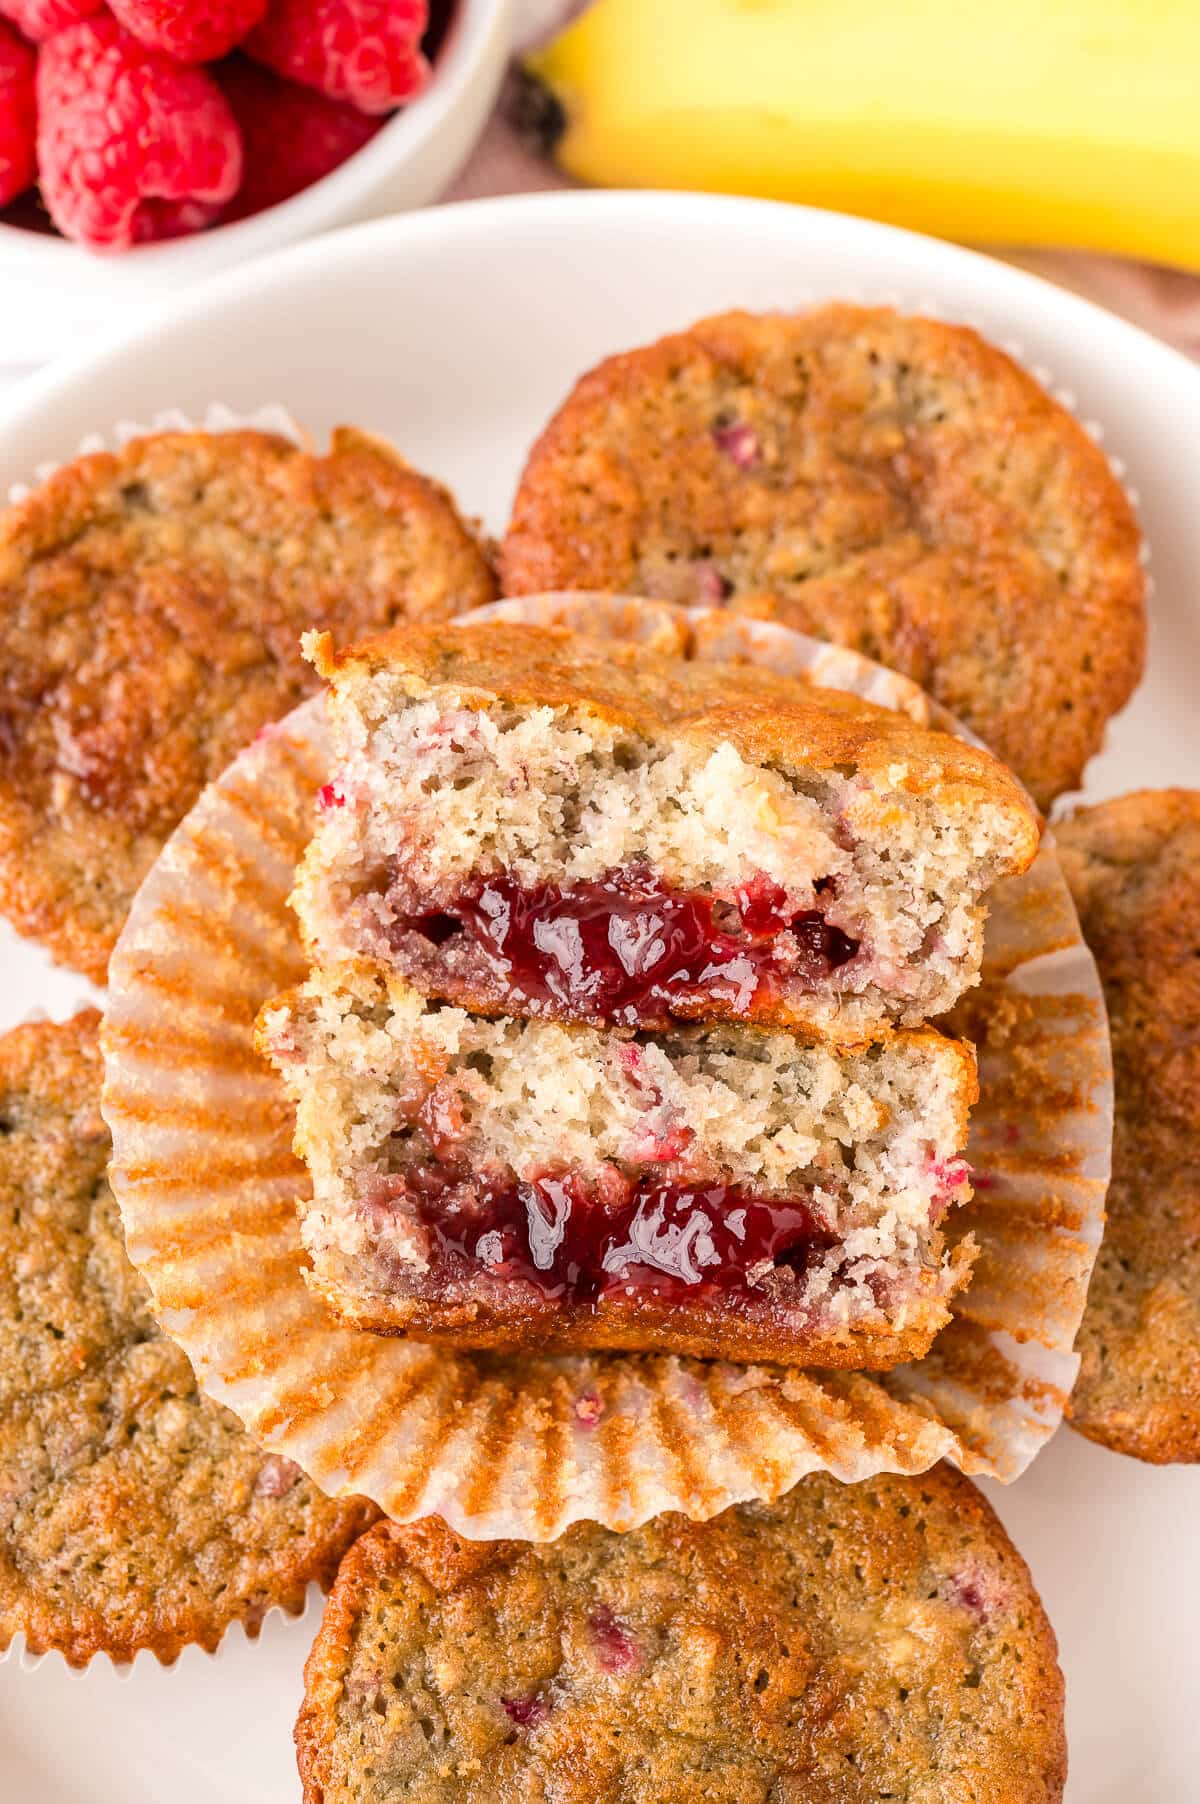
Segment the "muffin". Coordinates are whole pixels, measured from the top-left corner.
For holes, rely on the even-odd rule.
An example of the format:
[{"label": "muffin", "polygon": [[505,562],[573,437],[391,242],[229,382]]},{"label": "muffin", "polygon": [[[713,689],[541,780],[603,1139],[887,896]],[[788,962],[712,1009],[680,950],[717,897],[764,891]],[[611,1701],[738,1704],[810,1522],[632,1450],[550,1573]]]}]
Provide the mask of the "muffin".
[{"label": "muffin", "polygon": [[980,1493],[944,1467],[916,1479],[886,1476],[851,1486],[814,1474],[775,1504],[744,1504],[703,1525],[669,1514],[623,1536],[582,1524],[553,1544],[465,1543],[433,1519],[405,1529],[381,1523],[344,1560],[308,1663],[296,1739],[306,1804],[527,1804],[875,1804],[884,1797],[933,1804],[1057,1804],[1066,1774],[1062,1687],[1054,1638],[1026,1568]]},{"label": "muffin", "polygon": [[161,433],[64,466],[0,518],[0,909],[21,932],[43,941],[56,958],[100,982],[133,895],[166,839],[205,785],[265,725],[287,711],[314,686],[297,645],[303,629],[328,624],[352,636],[408,619],[439,620],[494,598],[495,587],[487,556],[443,489],[414,471],[383,443],[343,428],[322,457],[260,431]]},{"label": "muffin", "polygon": [[496,623],[397,630],[336,657],[326,636],[305,642],[330,684],[335,763],[293,900],[314,962],[371,958],[423,991],[478,1011],[651,1027],[673,1018],[724,1018],[796,1026],[849,1043],[944,1010],[978,977],[987,888],[1033,860],[1038,824],[1020,788],[991,756],[859,699],[757,668],[698,662],[555,629]]},{"label": "muffin", "polygon": [[606,590],[755,613],[855,649],[912,677],[970,726],[1021,778],[1041,806],[1078,785],[1084,765],[1102,744],[1105,724],[1137,686],[1144,655],[1144,582],[1133,510],[1101,451],[1079,424],[1006,355],[963,326],[834,304],[801,314],[730,313],[602,363],[582,378],[538,440],[525,467],[501,555],[501,585],[509,596],[569,588]]},{"label": "muffin", "polygon": [[185,1355],[155,1327],[145,1287],[126,1256],[117,1208],[106,1178],[110,1140],[99,1112],[101,1069],[95,1012],[65,1023],[28,1025],[0,1039],[0,1652],[21,1632],[30,1653],[57,1650],[80,1667],[101,1651],[122,1662],[144,1648],[169,1661],[192,1642],[212,1651],[234,1620],[254,1634],[270,1607],[300,1610],[310,1580],[328,1585],[347,1546],[378,1514],[365,1500],[329,1501],[291,1462],[259,1449],[228,1411],[201,1395]]},{"label": "muffin", "polygon": [[878,1369],[921,1354],[948,1318],[948,1300],[969,1270],[969,1250],[946,1251],[939,1223],[970,1191],[962,1149],[976,1086],[972,1051],[931,1031],[905,1031],[859,1052],[839,1052],[776,1029],[692,1024],[655,1034],[534,1020],[488,1020],[423,998],[374,966],[323,967],[304,987],[263,1012],[259,1043],[279,1068],[299,1112],[296,1144],[314,1183],[301,1215],[314,1286],[335,1314],[352,1326],[465,1346],[536,1350],[608,1347]]},{"label": "muffin", "polygon": [[1077,1344],[1083,1363],[1068,1411],[1076,1429],[1113,1450],[1155,1463],[1200,1461],[1200,792],[1141,791],[1082,811],[1056,829],[1061,862],[1103,981],[1112,1035],[1116,1109],[1108,1219]]}]

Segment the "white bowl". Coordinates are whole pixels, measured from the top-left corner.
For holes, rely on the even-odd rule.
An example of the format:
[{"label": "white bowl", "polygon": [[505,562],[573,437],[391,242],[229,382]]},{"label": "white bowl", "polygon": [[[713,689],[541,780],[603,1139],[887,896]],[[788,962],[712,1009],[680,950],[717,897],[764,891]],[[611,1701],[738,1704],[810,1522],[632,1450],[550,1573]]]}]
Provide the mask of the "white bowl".
[{"label": "white bowl", "polygon": [[[418,207],[439,196],[469,154],[495,102],[509,56],[511,0],[459,0],[426,92],[399,113],[364,147],[325,178],[287,200],[249,218],[183,238],[101,256],[49,234],[0,222],[0,282],[34,317],[35,340],[27,356],[30,363],[78,341],[81,327],[122,317],[132,304],[151,302],[198,279],[343,224]],[[21,347],[8,345],[15,359]]]},{"label": "white bowl", "polygon": [[[358,227],[221,277],[140,328],[27,381],[0,409],[0,493],[42,461],[71,457],[82,434],[175,405],[196,413],[218,398],[241,410],[280,400],[317,434],[345,419],[389,435],[416,464],[450,482],[464,508],[502,530],[522,460],[535,434],[578,373],[599,357],[728,306],[789,307],[828,297],[886,300],[972,321],[1071,390],[1140,491],[1156,579],[1148,676],[1087,773],[1091,798],[1145,784],[1199,784],[1200,588],[1200,368],[1118,319],[1029,275],[944,243],[857,219],[770,203],[694,195],[565,193],[447,207]],[[1200,1468],[1146,1469],[1063,1432],[1011,1490],[991,1493],[1033,1569],[1062,1645],[1072,1766],[1068,1804],[1196,1804],[1200,1714],[1195,1707],[1195,1599],[1200,1592]],[[216,1662],[187,1654],[173,1673],[141,1659],[128,1685],[104,1669],[76,1682],[56,1658],[32,1674],[0,1667],[0,1797],[88,1804],[290,1804],[297,1792],[289,1734],[311,1627],[272,1621],[257,1650],[236,1636]],[[10,941],[0,945],[0,1026],[37,1001],[63,1012],[70,980]]]}]

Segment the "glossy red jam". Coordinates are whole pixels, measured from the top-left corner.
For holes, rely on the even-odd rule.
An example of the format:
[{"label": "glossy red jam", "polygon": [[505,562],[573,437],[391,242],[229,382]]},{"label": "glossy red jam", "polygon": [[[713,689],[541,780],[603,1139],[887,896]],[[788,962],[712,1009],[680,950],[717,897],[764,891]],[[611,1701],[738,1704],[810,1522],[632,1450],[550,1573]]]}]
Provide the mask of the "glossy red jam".
[{"label": "glossy red jam", "polygon": [[728,1185],[688,1186],[607,1175],[603,1202],[596,1188],[576,1174],[545,1175],[529,1182],[465,1182],[443,1167],[428,1164],[405,1175],[402,1194],[431,1236],[433,1268],[448,1280],[487,1273],[532,1283],[547,1297],[575,1303],[627,1293],[676,1300],[750,1290],[752,1279],[774,1265],[800,1271],[835,1241],[802,1200],[759,1194]]},{"label": "glossy red jam", "polygon": [[692,1012],[715,997],[737,1014],[747,1014],[761,991],[785,982],[811,989],[856,955],[859,943],[828,922],[820,910],[787,911],[785,891],[764,878],[741,889],[731,905],[703,893],[672,891],[650,872],[627,868],[593,881],[526,888],[507,875],[471,883],[443,911],[404,918],[401,929],[415,930],[440,948],[462,935],[504,989],[527,1002],[560,1008],[573,1014],[633,1024],[676,1012]]}]

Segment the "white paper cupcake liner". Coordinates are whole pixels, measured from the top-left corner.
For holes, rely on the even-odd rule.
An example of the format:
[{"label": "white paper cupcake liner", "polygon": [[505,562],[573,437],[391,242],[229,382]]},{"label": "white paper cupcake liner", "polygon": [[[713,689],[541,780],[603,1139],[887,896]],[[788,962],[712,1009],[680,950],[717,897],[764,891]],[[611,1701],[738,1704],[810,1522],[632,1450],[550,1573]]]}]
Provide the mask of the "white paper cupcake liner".
[{"label": "white paper cupcake liner", "polygon": [[100,452],[120,450],[133,439],[155,433],[200,431],[219,433],[241,430],[256,430],[285,437],[306,449],[310,443],[309,437],[282,403],[269,403],[249,412],[238,412],[219,402],[212,402],[197,419],[181,409],[173,408],[158,412],[146,423],[120,419],[103,431],[93,431],[80,440],[69,457],[36,465],[29,482],[10,485],[7,498],[10,504],[25,500],[34,485],[46,480],[68,461]]},{"label": "white paper cupcake liner", "polygon": [[[296,1202],[307,1176],[290,1151],[291,1118],[276,1077],[253,1053],[251,1028],[261,1002],[300,978],[305,967],[287,897],[330,758],[323,700],[316,698],[262,734],[205,793],[148,876],[113,957],[105,1031],[105,1113],[114,1137],[113,1177],[132,1258],[150,1284],[159,1321],[186,1350],[207,1390],[234,1410],[263,1444],[295,1460],[330,1494],[366,1494],[398,1521],[438,1513],[465,1536],[551,1539],[583,1517],[623,1530],[669,1508],[703,1519],[740,1500],[775,1497],[815,1469],[852,1481],[883,1471],[921,1472],[945,1456],[968,1473],[1016,1478],[1056,1428],[1077,1366],[1071,1349],[1101,1228],[1111,1129],[1111,1068],[1100,986],[1048,839],[1030,872],[994,891],[984,976],[1006,1030],[982,1049],[983,1092],[967,1152],[985,1179],[965,1221],[982,1244],[976,1277],[927,1359],[887,1375],[747,1366],[645,1355],[595,1354],[536,1359],[454,1352],[341,1328],[304,1284]],[[762,660],[930,720],[943,717],[912,683],[864,660],[774,626],[607,597],[574,596],[501,604],[483,613],[587,622],[592,631],[694,640],[693,654]]]},{"label": "white paper cupcake liner", "polygon": [[273,1604],[251,1625],[240,1619],[233,1619],[224,1631],[217,1646],[209,1651],[198,1643],[187,1644],[173,1659],[164,1660],[151,1648],[139,1649],[129,1660],[119,1660],[104,1652],[96,1652],[85,1664],[72,1663],[56,1648],[32,1654],[26,1647],[24,1634],[19,1632],[0,1654],[0,1667],[8,1665],[30,1675],[47,1663],[56,1664],[72,1679],[82,1680],[98,1666],[106,1668],[122,1680],[130,1679],[140,1670],[164,1666],[185,1669],[197,1660],[208,1662],[218,1658],[233,1644],[257,1641],[275,1617],[290,1622],[315,1624],[324,1606],[325,1593],[314,1579],[308,1584],[301,1607],[292,1611],[281,1604]]}]

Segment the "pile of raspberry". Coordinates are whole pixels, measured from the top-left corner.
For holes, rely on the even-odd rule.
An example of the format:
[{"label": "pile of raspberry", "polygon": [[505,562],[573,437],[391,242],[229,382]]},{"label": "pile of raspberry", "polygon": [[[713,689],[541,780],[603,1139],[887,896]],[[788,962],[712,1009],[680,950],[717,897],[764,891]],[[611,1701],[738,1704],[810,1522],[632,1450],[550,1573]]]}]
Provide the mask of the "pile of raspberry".
[{"label": "pile of raspberry", "polygon": [[66,237],[102,252],[172,238],[260,211],[313,184],[364,145],[394,111],[422,91],[430,72],[422,45],[430,26],[428,0],[106,0],[0,0],[0,208],[37,186],[53,225]]}]

